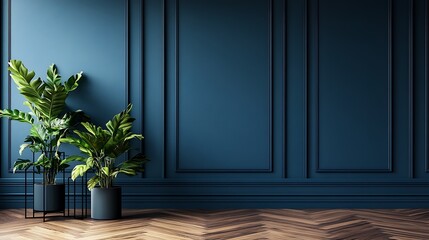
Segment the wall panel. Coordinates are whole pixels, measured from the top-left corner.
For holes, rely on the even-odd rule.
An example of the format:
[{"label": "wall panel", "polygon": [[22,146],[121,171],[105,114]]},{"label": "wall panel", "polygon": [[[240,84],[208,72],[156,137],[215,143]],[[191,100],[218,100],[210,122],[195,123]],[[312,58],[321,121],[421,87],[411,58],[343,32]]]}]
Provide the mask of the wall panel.
[{"label": "wall panel", "polygon": [[272,159],[272,87],[273,83],[272,70],[272,2],[266,0],[244,1],[187,1],[176,1],[175,24],[175,36],[170,37],[175,39],[175,71],[174,82],[169,80],[170,86],[175,88],[174,104],[176,152],[176,172],[252,172],[271,171]]},{"label": "wall panel", "polygon": [[391,146],[392,142],[392,78],[391,74],[392,62],[391,50],[392,40],[391,1],[349,1],[321,0],[311,2],[309,19],[311,44],[310,57],[310,87],[311,120],[313,151],[317,172],[390,172],[392,168]]},{"label": "wall panel", "polygon": [[[128,1],[110,1],[111,6],[92,14],[92,9],[100,5],[101,1],[84,1],[66,2],[61,6],[49,0],[38,2],[23,0],[12,0],[8,6],[9,16],[8,26],[9,31],[5,33],[8,39],[7,54],[7,59],[21,59],[27,67],[35,71],[37,76],[44,78],[48,66],[53,63],[57,64],[60,74],[65,78],[82,70],[85,77],[79,89],[70,95],[68,108],[73,109],[80,109],[88,113],[99,124],[104,123],[127,105],[128,99],[128,34]],[[11,172],[11,167],[17,158],[31,158],[31,153],[26,153],[19,157],[18,150],[20,145],[30,129],[22,123],[10,122],[7,126],[8,141],[7,158],[7,166],[3,161],[3,166]],[[11,108],[16,108],[28,111],[22,104],[24,99],[19,93],[10,77],[7,77],[7,93],[8,99],[4,107]],[[43,12],[48,8],[51,13],[38,15],[32,21],[28,21],[28,16],[32,16],[34,12]],[[85,94],[85,98],[76,96]],[[72,151],[70,147],[64,150]],[[44,34],[49,31],[53,34]],[[78,16],[73,13],[80,12]],[[52,19],[56,20],[54,25]]]}]

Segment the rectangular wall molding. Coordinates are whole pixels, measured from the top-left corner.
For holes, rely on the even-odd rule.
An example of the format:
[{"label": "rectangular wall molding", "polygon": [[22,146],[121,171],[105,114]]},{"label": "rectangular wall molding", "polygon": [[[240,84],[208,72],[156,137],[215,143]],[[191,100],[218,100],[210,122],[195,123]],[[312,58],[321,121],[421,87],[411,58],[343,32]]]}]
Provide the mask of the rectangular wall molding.
[{"label": "rectangular wall molding", "polygon": [[[179,101],[180,91],[181,87],[179,73],[180,65],[179,56],[180,52],[179,37],[180,33],[179,20],[180,11],[179,10],[181,1],[177,0],[175,2],[175,14],[174,19],[175,29],[174,38],[175,54],[174,52],[175,60],[175,90],[174,88],[175,96],[175,108],[174,112],[175,124],[175,159],[176,173],[245,173],[268,172],[273,172],[273,147],[272,143],[273,133],[273,125],[272,127],[273,119],[273,66],[272,62],[273,58],[273,0],[266,0],[268,13],[268,43],[269,55],[268,59],[269,73],[267,77],[269,88],[268,98],[269,96],[269,103],[268,107],[269,111],[268,121],[267,121],[269,132],[267,142],[269,146],[269,153],[266,159],[268,168],[191,168],[181,167],[180,149],[180,125],[179,118],[180,114]],[[260,9],[257,11],[265,11],[264,9]],[[242,4],[246,4],[244,0]]]},{"label": "rectangular wall molding", "polygon": [[[124,82],[124,107],[126,107],[130,101],[129,90],[130,83],[129,72],[129,34],[130,30],[129,15],[129,0],[123,1],[124,7],[124,30],[124,49],[125,47],[124,64],[125,74],[123,78]],[[12,0],[7,0],[7,6],[8,10],[7,37],[8,40],[7,45],[7,59],[11,61],[12,55]],[[11,120],[8,120],[7,128],[8,150],[7,148],[8,156],[8,172],[13,173],[12,161],[14,161],[12,158],[12,151],[19,151],[12,149],[12,129]],[[12,80],[9,74],[8,75],[7,83],[8,89],[7,95],[8,97],[7,108],[12,108]],[[72,170],[67,170],[68,173]],[[24,171],[17,171],[18,173]],[[33,172],[30,169],[29,172]]]},{"label": "rectangular wall molding", "polygon": [[[311,102],[307,99],[306,104],[311,103],[315,105],[314,110],[309,110],[311,115],[312,120],[316,122],[314,126],[313,136],[310,137],[307,141],[307,146],[312,141],[314,141],[314,148],[310,148],[310,155],[314,156],[316,167],[316,173],[387,173],[392,172],[392,90],[392,0],[386,0],[388,6],[386,10],[388,12],[387,27],[387,40],[386,44],[388,48],[386,59],[388,66],[387,86],[388,96],[388,111],[387,140],[387,156],[385,168],[334,168],[336,167],[326,168],[321,166],[320,158],[319,145],[320,138],[319,131],[320,124],[319,113],[320,109],[319,104],[319,96],[320,92],[319,83],[319,32],[319,12],[320,10],[319,5],[322,0],[312,0],[311,4],[307,4],[309,14],[308,17],[307,22],[311,27],[310,34],[313,38],[314,44],[309,46],[307,38],[305,41],[308,47],[312,47],[314,50],[314,55],[312,60],[310,61],[313,65],[306,67],[307,71],[314,71],[314,85],[307,84],[307,92],[311,90],[309,88],[315,89],[312,97],[315,99]],[[307,130],[308,128],[311,123],[307,123]],[[306,37],[310,36],[308,33]]]}]

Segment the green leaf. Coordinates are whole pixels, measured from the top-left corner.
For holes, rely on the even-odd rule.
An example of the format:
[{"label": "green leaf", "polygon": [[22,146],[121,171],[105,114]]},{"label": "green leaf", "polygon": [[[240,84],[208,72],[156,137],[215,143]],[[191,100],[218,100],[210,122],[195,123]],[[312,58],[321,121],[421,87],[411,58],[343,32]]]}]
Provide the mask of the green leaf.
[{"label": "green leaf", "polygon": [[48,122],[49,125],[48,126],[51,131],[59,131],[67,129],[69,127],[69,123],[70,119],[56,118],[55,118]]},{"label": "green leaf", "polygon": [[50,168],[52,167],[52,163],[48,157],[47,158],[45,154],[41,154],[38,158],[36,162],[34,163],[37,167],[38,166],[45,168]]},{"label": "green leaf", "polygon": [[54,87],[54,85],[60,85],[61,83],[61,77],[58,73],[57,70],[57,66],[56,68],[55,64],[52,64],[48,67],[47,72],[47,82],[50,87]]},{"label": "green leaf", "polygon": [[110,176],[110,171],[109,167],[102,167],[101,169],[103,173],[107,176]]},{"label": "green leaf", "polygon": [[137,138],[135,139],[141,140],[145,138],[140,134],[131,134],[123,139],[125,140],[123,141],[128,141],[134,138]]},{"label": "green leaf", "polygon": [[67,164],[74,161],[83,162],[87,161],[86,160],[86,158],[81,156],[76,155],[72,155],[72,156],[67,157],[63,160],[61,161],[60,165]]},{"label": "green leaf", "polygon": [[33,144],[27,143],[22,144],[20,145],[19,154],[22,155],[23,151],[27,148],[31,146]]},{"label": "green leaf", "polygon": [[[71,137],[60,138],[60,142],[64,143],[68,143],[77,147],[78,147],[81,152],[89,156],[92,156],[93,152],[90,146],[84,141],[83,140]],[[75,133],[80,131],[75,130]]]},{"label": "green leaf", "polygon": [[107,128],[111,134],[112,138],[115,139],[118,132],[120,131],[125,133],[129,131],[132,127],[132,123],[135,119],[130,116],[130,112],[132,108],[132,104],[129,104],[125,110],[120,113],[115,115],[112,119],[105,124]]},{"label": "green leaf", "polygon": [[37,103],[38,99],[42,98],[42,94],[44,87],[43,81],[39,78],[33,81],[35,74],[33,70],[29,72],[22,62],[18,60],[10,60],[8,70],[10,71],[10,75],[16,84],[18,89],[23,96],[27,98],[27,100],[33,103]]},{"label": "green leaf", "polygon": [[46,119],[50,120],[58,117],[60,113],[64,110],[65,106],[65,101],[68,95],[66,91],[65,90],[64,86],[56,86],[55,88],[47,87],[44,89],[43,93],[43,97],[39,99],[38,103],[36,106],[39,111],[43,114]]},{"label": "green leaf", "polygon": [[26,170],[31,166],[33,165],[32,161],[31,161],[27,159],[19,159],[14,163],[13,172],[14,174],[16,171],[17,170]]},{"label": "green leaf", "polygon": [[87,122],[82,122],[81,124],[88,132],[94,136],[97,136],[97,128],[94,124]]},{"label": "green leaf", "polygon": [[77,177],[82,176],[89,170],[89,167],[87,165],[83,164],[79,165],[76,165],[73,169],[71,175],[72,180],[74,181]]},{"label": "green leaf", "polygon": [[8,109],[3,109],[5,110],[0,110],[0,117],[7,117],[11,119],[11,120],[15,120],[21,122],[32,124],[34,123],[34,121],[33,117],[29,114],[21,111],[17,109],[12,109],[14,110]]},{"label": "green leaf", "polygon": [[79,85],[78,83],[81,78],[82,78],[83,73],[82,71],[76,74],[71,76],[65,83],[65,90],[68,92],[74,91]]},{"label": "green leaf", "polygon": [[91,190],[100,182],[100,177],[98,176],[94,176],[88,180],[87,185],[88,189]]},{"label": "green leaf", "polygon": [[129,176],[133,176],[137,174],[136,170],[132,169],[120,169],[119,172],[122,173],[123,173]]},{"label": "green leaf", "polygon": [[86,160],[86,165],[90,168],[94,167],[94,158],[92,157],[88,157]]},{"label": "green leaf", "polygon": [[38,142],[41,143],[45,144],[45,140],[48,138],[48,134],[46,129],[41,125],[37,124],[33,124],[30,130],[30,136],[31,136],[36,139],[37,139]]},{"label": "green leaf", "polygon": [[126,161],[125,161],[118,166],[119,168],[119,172],[130,176],[135,175],[139,172],[143,172],[144,170],[143,166],[148,160],[142,153],[136,155],[130,159]]}]

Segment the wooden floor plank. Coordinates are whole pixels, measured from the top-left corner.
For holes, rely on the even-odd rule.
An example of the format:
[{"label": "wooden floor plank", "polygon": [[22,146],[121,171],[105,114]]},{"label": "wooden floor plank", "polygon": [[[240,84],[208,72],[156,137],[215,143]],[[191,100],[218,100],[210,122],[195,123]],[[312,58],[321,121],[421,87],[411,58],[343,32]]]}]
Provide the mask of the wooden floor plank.
[{"label": "wooden floor plank", "polygon": [[87,219],[83,220],[59,217],[48,217],[45,223],[40,218],[34,219],[24,219],[24,209],[6,209],[0,211],[0,239],[28,240],[39,239],[81,239],[86,240],[109,239],[137,239],[160,240],[222,240],[226,239],[239,240],[276,240],[293,239],[308,240],[331,239],[368,239],[372,240],[393,239],[409,240],[414,239],[429,239],[429,209],[354,209],[301,210],[291,209],[248,209],[226,210],[160,210],[156,209],[134,210],[123,210],[123,219],[106,221]]}]

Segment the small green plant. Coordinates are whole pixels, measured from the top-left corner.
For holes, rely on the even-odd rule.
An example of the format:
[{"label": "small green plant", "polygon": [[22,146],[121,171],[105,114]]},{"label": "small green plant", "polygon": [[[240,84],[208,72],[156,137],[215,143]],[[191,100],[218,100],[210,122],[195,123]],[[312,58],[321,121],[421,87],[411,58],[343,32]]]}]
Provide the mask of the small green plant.
[{"label": "small green plant", "polygon": [[130,142],[133,139],[143,140],[143,135],[131,132],[132,124],[135,119],[130,116],[131,104],[123,111],[115,116],[111,120],[106,123],[106,129],[87,122],[80,123],[86,131],[74,130],[76,137],[69,136],[61,139],[60,142],[68,143],[77,147],[86,156],[73,156],[70,158],[83,163],[75,166],[71,174],[74,181],[78,176],[83,176],[88,170],[92,169],[95,175],[88,180],[87,186],[89,190],[93,189],[97,184],[102,188],[111,188],[113,185],[113,180],[121,173],[131,176],[143,171],[143,165],[147,160],[144,155],[139,154],[118,164],[116,161],[121,155],[127,152],[131,149]]},{"label": "small green plant", "polygon": [[46,81],[40,78],[35,78],[35,72],[27,69],[21,61],[17,60],[10,60],[8,69],[11,77],[19,90],[20,94],[24,96],[26,100],[23,104],[30,109],[29,113],[21,111],[17,109],[8,109],[0,110],[0,117],[6,117],[10,119],[28,124],[31,126],[29,134],[20,147],[19,153],[21,154],[27,148],[33,152],[40,154],[35,162],[28,159],[18,159],[14,164],[13,170],[25,170],[34,165],[38,173],[43,168],[45,184],[54,184],[57,173],[70,165],[66,164],[74,159],[70,158],[64,161],[59,157],[60,139],[66,136],[74,126],[78,125],[82,121],[87,121],[85,114],[80,110],[68,113],[64,113],[67,98],[71,92],[77,89],[78,83],[82,77],[82,72],[72,75],[68,80],[63,83],[55,65],[53,64],[48,68]]}]

